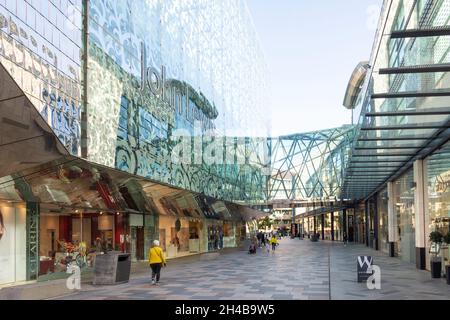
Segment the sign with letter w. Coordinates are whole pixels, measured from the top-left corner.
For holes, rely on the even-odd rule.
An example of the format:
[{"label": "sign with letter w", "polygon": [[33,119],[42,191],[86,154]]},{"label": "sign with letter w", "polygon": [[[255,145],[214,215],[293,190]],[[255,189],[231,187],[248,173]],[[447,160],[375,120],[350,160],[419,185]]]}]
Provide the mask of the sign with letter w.
[{"label": "sign with letter w", "polygon": [[369,269],[372,265],[373,263],[373,258],[370,256],[358,256],[357,261],[357,273],[358,283],[362,282],[367,281],[367,280],[372,273],[372,272],[367,273]]}]

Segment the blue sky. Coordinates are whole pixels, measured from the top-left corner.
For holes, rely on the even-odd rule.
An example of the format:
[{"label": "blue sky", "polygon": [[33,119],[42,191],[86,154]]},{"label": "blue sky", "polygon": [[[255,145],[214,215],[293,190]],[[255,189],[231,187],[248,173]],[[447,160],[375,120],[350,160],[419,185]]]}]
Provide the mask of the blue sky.
[{"label": "blue sky", "polygon": [[351,113],[342,104],[348,81],[353,70],[360,61],[369,60],[381,7],[383,0],[247,0],[250,12],[259,36],[269,70],[269,80],[271,99],[272,136],[337,127],[351,122]]}]

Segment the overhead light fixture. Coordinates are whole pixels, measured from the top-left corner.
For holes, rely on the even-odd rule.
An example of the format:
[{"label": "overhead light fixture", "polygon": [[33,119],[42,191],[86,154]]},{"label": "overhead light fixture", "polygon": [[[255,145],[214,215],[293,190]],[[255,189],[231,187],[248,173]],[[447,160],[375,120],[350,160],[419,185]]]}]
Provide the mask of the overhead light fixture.
[{"label": "overhead light fixture", "polygon": [[103,215],[103,212],[98,213],[101,215]]},{"label": "overhead light fixture", "polygon": [[120,212],[115,213],[118,215],[120,215]]},{"label": "overhead light fixture", "polygon": [[79,213],[79,210],[75,210],[75,213]]}]

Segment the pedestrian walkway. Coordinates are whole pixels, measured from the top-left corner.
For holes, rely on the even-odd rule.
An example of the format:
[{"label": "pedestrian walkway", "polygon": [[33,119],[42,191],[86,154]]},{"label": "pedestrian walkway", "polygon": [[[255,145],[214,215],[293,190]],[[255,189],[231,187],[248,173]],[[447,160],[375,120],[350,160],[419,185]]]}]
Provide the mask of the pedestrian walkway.
[{"label": "pedestrian walkway", "polygon": [[[321,242],[315,243],[308,240],[282,239],[275,253],[267,255],[263,249],[258,249],[257,255],[250,255],[243,251],[232,251],[221,255],[214,259],[199,259],[183,263],[175,261],[162,271],[161,286],[151,286],[149,272],[132,278],[129,283],[111,287],[107,286],[97,287],[85,284],[80,292],[58,298],[73,300],[92,299],[96,300],[125,299],[169,299],[173,300],[188,299],[225,300],[294,299],[308,300],[349,299],[450,299],[450,288],[443,279],[431,279],[430,272],[417,270],[415,266],[394,258],[390,258],[361,245],[349,245],[344,247],[342,243]],[[381,290],[368,290],[365,284],[356,283],[356,259],[357,255],[373,255],[375,264],[381,267],[382,277]]]}]

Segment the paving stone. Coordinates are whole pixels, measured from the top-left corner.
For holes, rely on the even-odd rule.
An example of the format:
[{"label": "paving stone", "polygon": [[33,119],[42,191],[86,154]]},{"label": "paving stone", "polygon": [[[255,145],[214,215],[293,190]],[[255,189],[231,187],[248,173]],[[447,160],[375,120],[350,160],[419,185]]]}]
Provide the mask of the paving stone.
[{"label": "paving stone", "polygon": [[[178,263],[174,260],[163,270],[161,284],[157,287],[151,285],[147,266],[143,265],[141,273],[137,272],[129,283],[116,286],[83,286],[81,292],[65,296],[59,299],[77,300],[84,299],[94,300],[113,299],[139,299],[156,300],[160,299],[187,300],[193,299],[198,300],[269,300],[273,299],[328,300],[331,289],[331,299],[371,300],[450,299],[450,291],[444,279],[432,279],[429,272],[418,270],[413,265],[396,258],[392,258],[361,245],[349,245],[345,247],[341,244],[323,241],[319,243],[286,239],[282,239],[276,254],[267,256],[260,251],[251,257],[244,251],[235,250],[221,254],[213,260],[207,260]],[[372,255],[376,264],[381,267],[381,290],[369,290],[365,284],[356,282],[356,258],[360,255]]]}]

